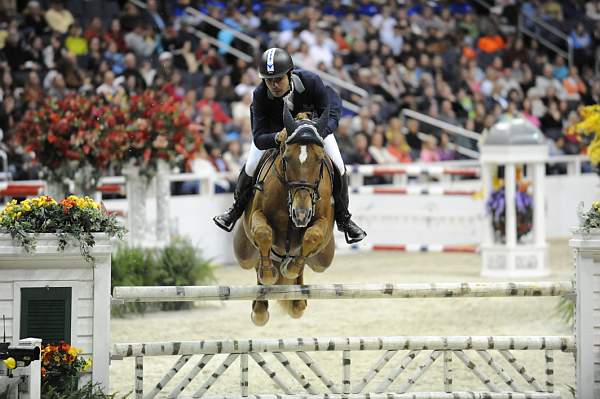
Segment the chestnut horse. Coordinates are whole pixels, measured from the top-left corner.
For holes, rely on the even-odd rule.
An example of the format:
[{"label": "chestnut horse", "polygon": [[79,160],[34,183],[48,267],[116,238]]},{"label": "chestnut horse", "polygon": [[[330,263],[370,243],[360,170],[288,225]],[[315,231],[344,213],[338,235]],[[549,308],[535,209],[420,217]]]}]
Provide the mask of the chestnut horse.
[{"label": "chestnut horse", "polygon": [[[284,125],[287,138],[278,149],[269,153],[256,174],[256,192],[244,212],[243,223],[238,224],[234,237],[234,251],[240,266],[245,269],[256,268],[258,285],[272,285],[303,284],[303,269],[306,264],[315,272],[322,272],[330,266],[335,252],[335,244],[333,234],[334,215],[332,191],[332,162],[326,157],[320,132],[325,127],[329,111],[325,111],[317,123],[307,119],[294,120],[289,110],[284,106]],[[269,319],[268,300],[253,301],[251,319],[257,325],[265,325]],[[307,305],[306,300],[281,301],[289,316],[295,318],[301,317]]]}]

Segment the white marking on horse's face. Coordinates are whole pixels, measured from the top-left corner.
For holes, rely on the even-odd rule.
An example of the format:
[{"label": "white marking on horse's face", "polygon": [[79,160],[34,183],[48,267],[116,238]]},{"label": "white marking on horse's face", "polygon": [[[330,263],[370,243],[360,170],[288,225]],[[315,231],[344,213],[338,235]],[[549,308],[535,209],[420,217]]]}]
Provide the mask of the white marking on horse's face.
[{"label": "white marking on horse's face", "polygon": [[308,155],[307,151],[307,147],[306,145],[302,145],[300,149],[299,160],[302,165],[307,159]]}]

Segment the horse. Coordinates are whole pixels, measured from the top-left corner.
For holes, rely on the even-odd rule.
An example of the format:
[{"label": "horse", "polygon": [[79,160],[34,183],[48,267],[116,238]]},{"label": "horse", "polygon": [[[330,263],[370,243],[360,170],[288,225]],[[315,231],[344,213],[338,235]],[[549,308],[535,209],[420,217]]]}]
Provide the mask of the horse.
[{"label": "horse", "polygon": [[[234,234],[234,254],[240,266],[245,269],[256,269],[257,283],[261,285],[286,285],[303,284],[303,270],[307,264],[314,272],[324,272],[331,264],[335,251],[335,242],[333,232],[334,219],[333,196],[333,164],[326,155],[321,134],[326,125],[329,111],[325,111],[316,122],[300,114],[295,121],[288,108],[284,105],[283,112],[285,138],[278,148],[264,155],[256,177],[255,193],[245,210],[243,217]],[[258,326],[265,325],[269,321],[268,300],[257,300],[252,303],[251,320]],[[307,306],[306,300],[280,301],[289,315],[294,318],[300,318]]]}]

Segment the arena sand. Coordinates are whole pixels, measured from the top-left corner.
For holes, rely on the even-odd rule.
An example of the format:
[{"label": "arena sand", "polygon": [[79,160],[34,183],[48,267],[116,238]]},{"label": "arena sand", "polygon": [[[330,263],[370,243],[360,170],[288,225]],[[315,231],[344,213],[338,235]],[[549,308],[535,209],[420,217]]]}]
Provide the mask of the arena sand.
[{"label": "arena sand", "polygon": [[[278,338],[346,336],[437,335],[572,335],[571,327],[562,321],[556,310],[558,298],[457,298],[453,299],[367,300],[309,301],[305,315],[299,320],[290,319],[273,301],[270,306],[271,318],[265,327],[256,327],[250,322],[250,301],[215,302],[198,304],[195,309],[187,311],[150,313],[111,321],[111,342],[185,341],[206,339]],[[394,283],[495,281],[479,277],[481,258],[475,254],[455,254],[374,252],[338,255],[330,269],[321,275],[308,270],[304,283]],[[550,274],[543,281],[570,280],[573,275],[572,255],[566,240],[551,241],[549,248]],[[134,378],[133,358],[112,362],[110,373],[111,391],[121,394],[132,391]],[[555,352],[555,386],[569,399],[568,385],[575,385],[573,354]],[[144,387],[146,394],[176,361],[176,357],[146,357],[144,364]],[[226,393],[239,395],[239,361],[236,361],[208,392],[207,396]],[[216,275],[220,285],[254,284],[256,279],[253,273],[234,266],[217,268]],[[428,391],[443,390],[443,366],[441,356],[410,391]],[[454,356],[454,390],[487,390],[483,384]],[[282,393],[257,365],[249,359],[250,393]],[[341,352],[333,353],[309,353],[336,383],[342,382]],[[515,351],[516,359],[522,359],[527,370],[543,385],[544,381],[544,355],[542,351],[523,352]],[[384,352],[353,352],[351,376],[353,381],[359,380]],[[190,396],[223,359],[215,357],[185,392]],[[300,387],[270,354],[263,354],[275,371],[298,393]],[[399,353],[369,387],[373,388],[404,355]],[[305,377],[325,393],[325,388],[306,367],[299,367]],[[495,352],[490,352],[515,378],[521,387],[528,386]],[[166,388],[172,388],[199,357],[194,357]],[[506,387],[489,367],[483,369],[503,391]],[[401,379],[407,378],[425,354],[421,353]],[[286,354],[293,364],[299,364],[296,355]],[[471,359],[481,365],[481,358],[470,352]]]}]

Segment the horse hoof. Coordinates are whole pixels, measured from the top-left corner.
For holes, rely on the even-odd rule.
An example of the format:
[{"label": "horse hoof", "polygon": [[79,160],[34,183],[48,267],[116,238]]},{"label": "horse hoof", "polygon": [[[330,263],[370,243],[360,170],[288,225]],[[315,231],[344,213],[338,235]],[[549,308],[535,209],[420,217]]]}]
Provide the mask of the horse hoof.
[{"label": "horse hoof", "polygon": [[258,270],[258,279],[261,284],[266,285],[272,285],[276,283],[279,277],[279,273],[276,267],[272,266],[260,266]]},{"label": "horse hoof", "polygon": [[294,300],[291,307],[290,308],[289,314],[291,317],[296,319],[301,317],[303,314],[307,306],[307,301],[305,300]]},{"label": "horse hoof", "polygon": [[269,313],[266,309],[264,312],[258,313],[254,311],[252,311],[251,315],[251,319],[253,323],[257,326],[264,326],[269,320]]},{"label": "horse hoof", "polygon": [[281,273],[285,278],[290,279],[295,279],[299,277],[303,269],[304,265],[304,261],[292,260],[286,263],[282,264],[281,269]]}]

